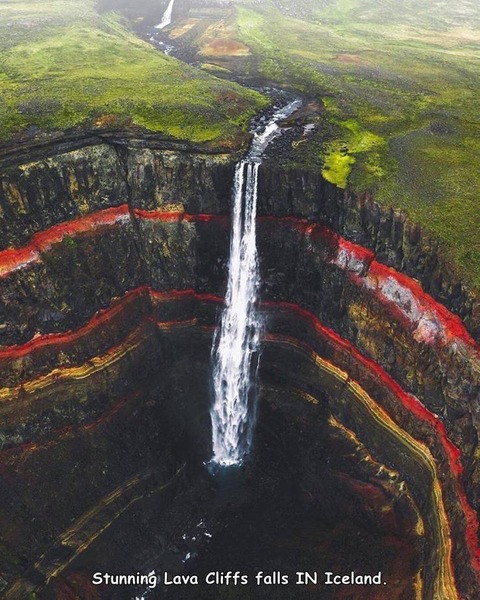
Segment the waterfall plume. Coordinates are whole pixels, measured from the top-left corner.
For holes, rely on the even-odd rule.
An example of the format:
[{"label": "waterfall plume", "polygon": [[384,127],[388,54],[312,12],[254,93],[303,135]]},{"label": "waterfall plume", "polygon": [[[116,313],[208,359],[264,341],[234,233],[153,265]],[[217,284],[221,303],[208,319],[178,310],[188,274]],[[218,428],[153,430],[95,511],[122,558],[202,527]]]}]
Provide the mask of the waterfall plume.
[{"label": "waterfall plume", "polygon": [[267,125],[256,132],[247,158],[237,163],[233,191],[233,204],[232,231],[228,272],[228,282],[224,308],[219,325],[215,333],[212,351],[214,402],[211,410],[213,455],[212,462],[220,465],[227,466],[241,463],[251,446],[256,414],[255,394],[253,373],[258,365],[262,327],[262,320],[258,311],[258,299],[260,282],[256,236],[256,222],[258,191],[258,174],[263,152],[268,145],[281,131],[276,122],[293,113],[301,104],[301,100],[295,100],[275,113]]},{"label": "waterfall plume", "polygon": [[162,18],[161,22],[157,25],[154,27],[157,29],[163,29],[172,23],[172,18],[173,8],[175,0],[169,0],[169,3],[162,17]]}]

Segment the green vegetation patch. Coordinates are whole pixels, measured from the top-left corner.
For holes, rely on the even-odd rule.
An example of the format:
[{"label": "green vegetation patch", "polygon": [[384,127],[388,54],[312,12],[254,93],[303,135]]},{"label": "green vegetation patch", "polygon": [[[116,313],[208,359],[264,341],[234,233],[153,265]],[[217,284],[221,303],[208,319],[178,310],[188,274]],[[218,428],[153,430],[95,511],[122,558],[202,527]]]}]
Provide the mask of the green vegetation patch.
[{"label": "green vegetation patch", "polygon": [[0,7],[1,31],[10,33],[3,38],[0,71],[0,139],[8,140],[30,128],[29,132],[63,130],[79,126],[104,129],[136,126],[176,138],[197,142],[218,142],[234,144],[241,132],[245,130],[250,117],[267,103],[261,95],[188,66],[158,51],[132,34],[119,17],[111,13],[100,16],[95,12],[94,1],[52,0],[48,2],[1,2]]},{"label": "green vegetation patch", "polygon": [[458,272],[470,283],[480,288],[480,211],[477,204],[480,191],[480,172],[475,165],[475,157],[480,156],[480,6],[469,0],[446,3],[439,0],[327,0],[266,0],[261,3],[245,0],[237,8],[235,18],[239,39],[251,49],[250,74],[258,74],[273,82],[323,100],[325,112],[315,134],[310,139],[310,154],[305,143],[299,144],[298,164],[318,169],[319,160],[325,178],[341,187],[348,186],[358,192],[371,191],[382,204],[403,209],[428,232],[441,241]]}]

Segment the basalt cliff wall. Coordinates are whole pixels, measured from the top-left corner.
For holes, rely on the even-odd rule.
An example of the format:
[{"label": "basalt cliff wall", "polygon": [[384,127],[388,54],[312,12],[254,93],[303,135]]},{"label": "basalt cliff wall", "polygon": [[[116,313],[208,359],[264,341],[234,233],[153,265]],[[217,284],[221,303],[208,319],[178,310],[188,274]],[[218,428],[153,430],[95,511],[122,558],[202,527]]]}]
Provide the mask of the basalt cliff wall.
[{"label": "basalt cliff wall", "polygon": [[[36,233],[64,220],[127,202],[131,207],[149,210],[177,206],[188,212],[201,212],[211,214],[228,214],[230,205],[230,185],[233,175],[232,158],[229,154],[167,142],[159,143],[154,137],[143,139],[110,136],[104,140],[93,135],[88,141],[82,138],[30,147],[15,153],[4,151],[0,157],[2,172],[0,226],[3,234],[0,243],[1,249],[21,245]],[[259,199],[259,214],[305,218],[326,225],[347,239],[372,250],[379,261],[418,280],[425,291],[462,319],[474,337],[479,338],[480,302],[478,292],[467,287],[455,273],[453,268],[444,257],[440,245],[427,236],[399,210],[383,208],[368,195],[359,196],[342,190],[324,180],[318,172],[279,169],[270,161],[261,168]]]},{"label": "basalt cliff wall", "polygon": [[[213,328],[225,289],[230,227],[230,191],[235,162],[229,154],[151,140],[91,140],[84,146],[78,141],[32,150],[33,161],[4,155],[0,191],[0,338],[2,445],[2,472],[11,483],[1,522],[30,523],[3,537],[3,570],[12,598],[19,589],[35,589],[35,580],[55,576],[48,550],[57,548],[70,524],[93,506],[111,521],[109,493],[116,485],[128,506],[130,490],[147,480],[159,454],[165,453],[164,472],[155,475],[159,487],[174,479],[180,466],[176,453],[177,435],[163,448],[158,434],[149,429],[152,444],[142,464],[142,438],[136,427],[162,418],[162,405],[139,392],[158,371],[175,382],[170,389],[183,390],[181,373],[161,370],[177,339],[205,337],[206,361]],[[417,535],[424,539],[425,563],[429,565],[416,589],[418,598],[473,598],[478,581],[478,511],[480,507],[478,454],[480,362],[475,336],[478,325],[478,298],[449,272],[437,247],[400,213],[381,209],[373,200],[344,193],[311,172],[282,171],[267,162],[260,170],[258,238],[263,284],[262,297],[267,326],[261,376],[265,388],[294,389],[310,405],[325,405],[320,414],[356,438],[387,471],[400,473],[394,487],[404,485],[418,518]],[[31,480],[42,481],[38,495],[51,496],[56,464],[65,475],[65,498],[57,503],[40,534],[31,523],[44,517],[37,505],[32,516]],[[80,452],[80,444],[99,448],[106,473],[95,470],[92,487],[69,473],[68,466]],[[129,459],[111,459],[125,427],[133,449]],[[202,436],[207,441],[208,386],[203,385]],[[14,515],[19,497],[28,514]],[[83,475],[91,461],[79,458]],[[184,414],[194,410],[185,399]]]},{"label": "basalt cliff wall", "polygon": [[464,284],[444,256],[440,245],[428,236],[401,211],[381,206],[369,194],[359,195],[340,189],[324,180],[319,173],[290,170],[286,171],[268,164],[263,171],[260,186],[260,213],[265,214],[275,214],[279,216],[302,216],[328,226],[349,240],[372,250],[378,261],[408,275],[420,282],[424,291],[443,304],[450,310],[460,316],[472,334],[478,339],[480,335],[480,301],[478,293]]}]

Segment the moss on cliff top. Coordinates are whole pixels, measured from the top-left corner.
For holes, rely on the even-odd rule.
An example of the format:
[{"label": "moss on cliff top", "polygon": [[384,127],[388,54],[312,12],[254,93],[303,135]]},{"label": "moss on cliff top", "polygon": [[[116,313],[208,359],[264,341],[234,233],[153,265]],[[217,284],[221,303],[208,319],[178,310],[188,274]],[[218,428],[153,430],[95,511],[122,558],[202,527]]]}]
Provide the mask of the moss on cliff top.
[{"label": "moss on cliff top", "polygon": [[51,0],[47,2],[18,1],[0,3],[0,48],[2,55],[0,65],[0,140],[7,141],[19,134],[68,129],[79,126],[104,129],[137,126],[166,135],[195,142],[215,142],[234,145],[251,116],[265,104],[263,97],[236,84],[220,80],[160,53],[133,35],[116,15],[108,13],[101,16],[96,12],[94,0]]}]

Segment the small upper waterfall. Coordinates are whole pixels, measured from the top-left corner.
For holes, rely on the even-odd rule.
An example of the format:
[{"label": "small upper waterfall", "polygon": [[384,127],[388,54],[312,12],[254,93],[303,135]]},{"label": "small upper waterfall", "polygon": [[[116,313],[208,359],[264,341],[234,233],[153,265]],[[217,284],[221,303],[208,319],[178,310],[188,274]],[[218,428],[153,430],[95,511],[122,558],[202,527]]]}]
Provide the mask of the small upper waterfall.
[{"label": "small upper waterfall", "polygon": [[163,29],[172,23],[172,18],[173,8],[175,0],[169,0],[169,3],[163,15],[161,22],[157,25],[154,27],[157,29]]},{"label": "small upper waterfall", "polygon": [[254,132],[254,137],[249,153],[236,167],[233,194],[234,201],[227,290],[224,307],[219,326],[216,331],[212,350],[213,370],[214,403],[211,410],[213,453],[212,461],[220,465],[240,464],[251,446],[255,415],[255,402],[252,373],[257,368],[262,327],[262,320],[257,310],[259,286],[259,274],[256,241],[256,221],[259,167],[265,147],[282,131],[276,123],[290,115],[301,105],[301,100],[295,100],[275,113],[263,130]]}]

